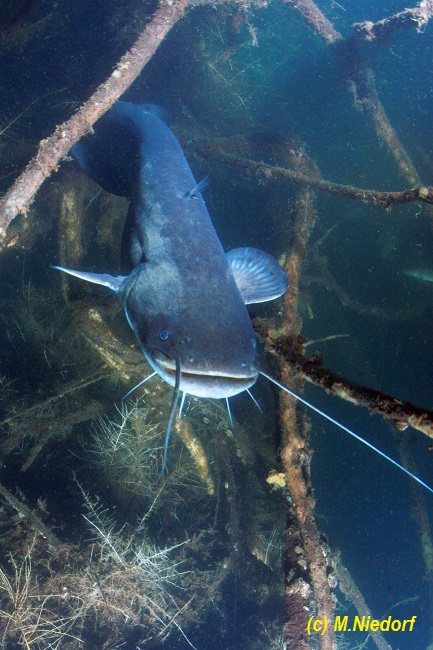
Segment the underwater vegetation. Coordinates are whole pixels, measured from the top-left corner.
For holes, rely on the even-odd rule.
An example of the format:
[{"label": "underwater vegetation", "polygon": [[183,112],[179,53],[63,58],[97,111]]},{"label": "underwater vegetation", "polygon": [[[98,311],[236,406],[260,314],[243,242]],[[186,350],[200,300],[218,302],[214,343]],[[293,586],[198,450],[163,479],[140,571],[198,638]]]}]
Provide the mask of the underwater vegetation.
[{"label": "underwater vegetation", "polygon": [[[85,517],[95,536],[88,548],[88,556],[71,554],[72,549],[65,546],[53,556],[40,547],[35,537],[29,542],[21,558],[10,554],[0,572],[0,590],[2,597],[1,617],[5,624],[2,634],[3,647],[9,647],[5,643],[23,643],[25,647],[40,647],[59,648],[85,645],[85,627],[92,629],[92,621],[98,620],[98,629],[114,628],[122,639],[125,628],[147,628],[150,634],[168,634],[172,624],[182,632],[179,602],[174,596],[181,590],[184,598],[185,590],[180,583],[183,560],[169,560],[171,549],[155,548],[145,540],[145,531],[138,525],[130,535],[125,531],[115,531],[112,523],[85,496],[88,512]],[[98,640],[94,637],[87,647],[103,644],[103,636]],[[52,561],[56,561],[56,571],[51,566]],[[139,543],[134,543],[135,535],[139,537]],[[58,562],[62,564],[61,573]]]},{"label": "underwater vegetation", "polygon": [[[289,395],[281,394],[260,379],[253,389],[259,408],[245,395],[230,401],[231,416],[222,402],[187,397],[181,418],[174,421],[166,472],[160,475],[173,390],[153,376],[125,400],[124,396],[152,372],[124,321],[121,306],[104,293],[55,276],[49,264],[118,275],[121,264],[121,239],[129,202],[107,193],[81,173],[67,153],[116,100],[159,103],[173,111],[172,127],[197,178],[211,177],[203,195],[225,250],[246,246],[263,248],[280,261],[291,283],[283,299],[250,312],[261,349],[262,369],[347,424],[432,486],[431,311],[432,185],[429,89],[432,3],[425,0],[409,9],[396,0],[388,4],[296,1],[221,3],[98,1],[4,3],[0,11],[1,84],[0,159],[2,165],[0,327],[0,644],[4,649],[94,648],[284,648],[333,650],[339,648],[432,648],[433,551],[430,495],[317,420]],[[344,616],[417,621],[412,632],[360,629],[354,633],[329,623],[321,634],[311,634],[311,621],[341,621]]]},{"label": "underwater vegetation", "polygon": [[[245,459],[242,447],[248,440],[241,433],[236,443],[225,414],[209,405],[202,412],[199,400],[189,406],[181,432],[176,425],[166,478],[159,480],[161,452],[165,434],[159,417],[155,425],[155,399],[152,410],[138,403],[98,419],[89,414],[88,420],[94,422],[84,430],[74,453],[79,459],[75,467],[87,489],[71,476],[67,483],[75,484],[74,509],[81,501],[81,512],[76,512],[64,542],[43,521],[51,518],[48,504],[39,500],[33,508],[2,486],[0,491],[9,509],[20,515],[14,523],[4,511],[1,523],[3,557],[0,576],[0,611],[3,623],[2,644],[7,648],[23,642],[30,647],[116,647],[122,643],[137,644],[180,636],[189,643],[190,629],[215,614],[220,625],[229,625],[221,590],[231,584],[233,573],[240,582],[236,595],[252,613],[260,603],[264,613],[251,633],[251,643],[256,636],[277,634],[275,621],[282,618],[283,583],[281,577],[283,521],[280,496],[261,487],[251,464],[251,449]],[[14,456],[30,458],[21,465],[24,472],[42,476],[47,460],[35,458],[34,448],[21,444]],[[42,416],[36,408],[32,417],[40,423]],[[57,406],[53,404],[51,422],[55,422]],[[248,580],[241,579],[248,566]],[[53,431],[51,451],[57,438]],[[10,436],[17,435],[11,427]]]}]

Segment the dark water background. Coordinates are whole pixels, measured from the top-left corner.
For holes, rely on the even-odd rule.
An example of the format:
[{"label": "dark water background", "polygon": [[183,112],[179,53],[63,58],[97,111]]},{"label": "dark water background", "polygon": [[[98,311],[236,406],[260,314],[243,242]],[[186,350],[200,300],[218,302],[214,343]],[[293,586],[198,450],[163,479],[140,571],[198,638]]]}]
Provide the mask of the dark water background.
[{"label": "dark water background", "polygon": [[[161,104],[171,109],[180,134],[190,123],[218,137],[258,133],[297,136],[326,179],[369,189],[405,189],[407,185],[364,114],[355,110],[340,61],[291,8],[274,1],[267,9],[251,9],[250,22],[257,32],[258,47],[253,47],[246,28],[231,38],[226,28],[229,7],[196,8],[176,27],[128,93],[126,99]],[[433,269],[432,215],[418,204],[384,209],[320,193],[317,200],[318,220],[312,239],[312,244],[336,225],[320,249],[335,279],[355,302],[391,310],[405,307],[410,315],[406,320],[386,320],[344,307],[335,294],[307,280],[315,272],[307,266],[300,296],[312,311],[303,310],[303,334],[311,340],[341,333],[350,336],[316,345],[307,352],[322,351],[326,366],[351,379],[420,406],[433,409],[432,380],[432,321],[433,285],[403,275],[404,269]],[[414,632],[387,636],[392,647],[407,650],[426,648],[431,641],[429,588],[416,523],[411,515],[413,485],[406,476],[339,430],[312,414],[312,474],[319,524],[333,548],[338,548],[376,618],[390,612],[400,619],[418,616]],[[30,156],[36,143],[72,112],[72,102],[82,103],[111,70],[121,54],[134,40],[140,2],[70,1],[32,3],[25,20],[48,18],[48,27],[27,43],[1,51],[0,109],[6,124],[36,99],[59,90],[38,102],[4,134],[26,145]],[[374,71],[379,95],[391,122],[426,184],[431,184],[433,137],[431,126],[433,111],[433,28],[430,24],[419,34],[407,28],[392,35],[387,45],[365,44],[360,49]],[[247,245],[257,246],[277,255],[284,251],[279,228],[266,210],[266,192],[219,181],[217,169],[205,199],[225,248]],[[31,278],[36,287],[58,282],[47,268],[56,258],[56,237],[48,232],[29,251],[9,253],[0,288],[2,301],[13,300],[14,291]],[[306,386],[306,398],[398,460],[397,436],[384,421]],[[355,21],[380,19],[405,8],[405,2],[323,2],[317,4],[346,37]],[[33,350],[15,357],[3,335],[2,373],[23,382],[27,391],[38,390],[38,371],[32,363]],[[412,429],[406,436],[419,474],[430,486],[433,482],[430,440]],[[242,641],[229,642],[226,637],[215,645],[202,639],[198,647],[243,648]],[[197,178],[213,172],[195,161],[194,168]],[[131,28],[122,30],[121,12],[131,16]],[[427,510],[432,515],[433,495],[423,492]],[[232,69],[220,62],[223,56],[232,58]],[[15,171],[1,158],[7,173]],[[264,214],[256,214],[256,205],[263,206]],[[3,191],[10,181],[3,179]]]}]

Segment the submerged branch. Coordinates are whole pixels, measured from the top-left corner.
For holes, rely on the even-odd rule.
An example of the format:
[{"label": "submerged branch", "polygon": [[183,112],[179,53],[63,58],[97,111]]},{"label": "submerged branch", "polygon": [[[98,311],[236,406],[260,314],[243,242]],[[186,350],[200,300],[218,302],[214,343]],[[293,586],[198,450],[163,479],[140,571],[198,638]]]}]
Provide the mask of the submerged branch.
[{"label": "submerged branch", "polygon": [[[361,66],[354,64],[349,80],[349,88],[353,96],[355,108],[365,112],[368,116],[375,130],[380,141],[383,141],[389,153],[393,158],[401,174],[411,186],[421,187],[422,181],[409,154],[404,147],[390,121],[380,100],[375,81],[374,71],[362,62]],[[421,196],[417,200],[422,200],[422,195],[427,194],[422,187]],[[432,202],[428,199],[427,204]]]},{"label": "submerged branch", "polygon": [[[122,57],[110,76],[69,120],[57,127],[54,133],[40,143],[39,151],[10,189],[0,200],[0,237],[4,235],[6,229],[18,213],[26,213],[41,184],[57,168],[59,161],[82,136],[92,132],[92,126],[129,87],[140,73],[171,29],[184,14],[188,6],[188,0],[162,0],[154,15],[130,50]],[[303,186],[310,185],[320,190],[355,198],[387,207],[392,204],[419,201],[433,204],[433,187],[420,187],[404,192],[378,192],[340,185],[319,179],[315,180],[295,172],[247,160],[214,149],[213,153],[239,166],[246,166],[258,176],[278,178],[283,177]],[[341,40],[341,36],[333,27],[311,0],[285,0],[295,7],[326,41],[332,43]],[[380,115],[372,115],[373,122],[380,123],[379,135],[386,141],[390,128],[384,128],[388,123],[383,111]],[[406,10],[421,14],[432,11],[430,7],[433,0],[423,0],[418,10]],[[402,147],[397,145],[395,136],[390,147],[392,153],[399,152],[398,161],[402,158]],[[417,178],[416,174],[410,173],[409,178]],[[408,166],[404,155],[405,170]]]},{"label": "submerged branch", "polygon": [[107,376],[107,372],[104,367],[98,369],[87,376],[83,377],[64,386],[62,390],[43,401],[39,402],[24,410],[12,413],[11,415],[0,421],[0,426],[16,421],[22,421],[29,419],[42,412],[50,412],[51,407],[57,402],[64,400],[67,396],[77,391],[80,391],[94,383],[99,382]]},{"label": "submerged branch", "polygon": [[274,181],[286,181],[299,185],[313,187],[318,190],[377,205],[388,208],[393,204],[402,203],[408,203],[418,201],[429,204],[433,204],[433,186],[415,188],[402,192],[394,191],[390,192],[384,191],[366,190],[348,185],[338,184],[288,169],[241,157],[225,151],[218,145],[214,144],[207,140],[195,143],[196,147],[202,155],[209,155],[216,158],[223,163],[225,162],[241,170],[245,175],[253,178],[262,184]]},{"label": "submerged branch", "polygon": [[332,24],[312,1],[313,0],[283,0],[288,4],[292,4],[295,8],[314,29],[318,35],[328,43],[333,44],[343,38],[341,34],[336,30]]},{"label": "submerged branch", "polygon": [[[309,639],[305,632],[307,621],[308,601],[312,593],[319,618],[333,620],[335,603],[329,583],[327,555],[315,518],[314,501],[311,497],[312,490],[310,472],[309,424],[307,418],[296,408],[296,401],[292,396],[282,392],[279,399],[279,407],[281,430],[281,456],[287,488],[292,502],[288,507],[288,526],[286,532],[286,562],[291,572],[286,578],[286,610],[285,633],[287,646],[303,650],[310,647]],[[285,263],[285,268],[289,281],[289,287],[283,299],[283,327],[288,331],[299,332],[301,324],[298,314],[299,279],[309,240],[317,218],[315,191],[303,186],[297,193],[294,211],[296,216],[293,230],[297,237],[292,238]],[[287,150],[284,162],[288,167],[296,166],[319,180],[320,172],[316,165],[304,155],[296,155]],[[301,390],[301,379],[294,368],[287,364],[284,357],[280,357],[280,370],[284,383],[295,390]],[[319,650],[336,650],[334,630],[330,625],[319,638]]]},{"label": "submerged branch", "polygon": [[0,493],[7,502],[22,516],[30,521],[35,529],[44,537],[53,548],[57,550],[61,544],[60,540],[57,538],[41,520],[37,514],[27,506],[20,501],[2,485],[0,483]]},{"label": "submerged branch", "polygon": [[[385,144],[388,150],[393,157],[401,173],[408,181],[411,186],[421,186],[422,183],[409,155],[400,141],[379,99],[375,86],[373,73],[362,59],[358,50],[355,46],[356,39],[352,38],[342,41],[341,36],[335,32],[339,38],[329,38],[327,30],[335,31],[331,23],[323,16],[327,29],[322,29],[321,13],[312,0],[289,0],[304,18],[326,42],[335,44],[340,57],[340,62],[346,67],[349,61],[353,70],[348,74],[349,83],[355,98],[360,85],[366,93],[362,99],[362,107],[369,117],[378,136]],[[390,26],[403,21],[414,21],[420,27],[426,23],[431,16],[433,0],[422,0],[418,9],[410,10],[397,14],[391,22],[384,21],[380,29],[378,22],[377,32],[387,32]],[[364,23],[372,28],[373,24]],[[355,107],[361,106],[355,101]],[[368,83],[364,84],[367,77]]]},{"label": "submerged branch", "polygon": [[359,385],[335,373],[321,365],[322,360],[319,354],[309,359],[303,355],[303,340],[297,337],[275,335],[264,321],[256,318],[254,322],[254,328],[260,339],[266,342],[268,349],[274,353],[279,359],[283,359],[296,370],[300,377],[322,388],[328,393],[335,395],[354,404],[368,408],[371,412],[376,413],[389,420],[395,425],[398,430],[405,430],[409,425],[433,439],[433,412],[415,406],[407,402],[403,402],[393,397],[371,388]]},{"label": "submerged branch", "polygon": [[[334,293],[343,306],[352,310],[358,314],[365,314],[373,316],[382,320],[399,320],[404,321],[413,320],[426,310],[431,308],[431,303],[428,296],[418,300],[416,304],[411,304],[401,308],[395,307],[385,307],[372,304],[366,305],[359,301],[351,297],[349,293],[336,281],[329,268],[327,258],[318,254],[312,255],[310,251],[310,257],[315,266],[319,270],[319,274],[315,276],[303,276],[303,285],[317,285],[325,287],[326,291]],[[308,341],[308,345],[312,344]]]},{"label": "submerged branch", "polygon": [[356,33],[369,41],[382,41],[387,39],[391,34],[399,29],[406,27],[415,27],[419,33],[433,16],[433,0],[422,0],[417,7],[404,10],[375,23],[371,21],[365,21],[352,24]]},{"label": "submerged branch", "polygon": [[[357,610],[359,616],[364,617],[372,617],[372,613],[365,601],[363,596],[356,584],[347,568],[342,564],[340,555],[336,552],[334,556],[335,568],[335,572],[338,580],[339,588],[349,601],[351,601]],[[381,631],[370,632],[370,633],[374,642],[379,650],[391,650],[391,646],[386,641]]]},{"label": "submerged branch", "polygon": [[170,30],[183,15],[188,5],[188,0],[162,0],[154,15],[130,50],[123,56],[109,77],[68,121],[60,125],[50,137],[40,143],[39,151],[16,181],[12,187],[0,200],[0,236],[5,234],[5,230],[18,213],[26,213],[36,193],[43,182],[57,167],[59,161],[82,136],[92,131],[92,126],[129,87],[142,71]]}]

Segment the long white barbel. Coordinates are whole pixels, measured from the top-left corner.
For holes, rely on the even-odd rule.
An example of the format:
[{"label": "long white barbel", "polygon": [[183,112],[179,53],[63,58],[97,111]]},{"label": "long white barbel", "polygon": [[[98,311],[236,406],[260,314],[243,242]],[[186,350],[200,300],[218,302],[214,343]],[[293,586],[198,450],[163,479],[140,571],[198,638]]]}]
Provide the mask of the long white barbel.
[{"label": "long white barbel", "polygon": [[263,371],[259,370],[259,373],[264,377],[308,407],[362,443],[371,449],[397,467],[430,492],[433,493],[433,489],[418,477],[396,461],[344,425],[339,422],[316,407],[286,386]]}]

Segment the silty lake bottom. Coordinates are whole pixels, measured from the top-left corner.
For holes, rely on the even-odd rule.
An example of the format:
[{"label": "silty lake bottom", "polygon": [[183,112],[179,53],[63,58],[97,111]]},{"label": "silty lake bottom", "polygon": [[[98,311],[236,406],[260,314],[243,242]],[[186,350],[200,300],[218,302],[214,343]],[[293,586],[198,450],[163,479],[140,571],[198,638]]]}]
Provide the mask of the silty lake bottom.
[{"label": "silty lake bottom", "polygon": [[[174,423],[165,475],[159,479],[173,389],[155,376],[124,401],[123,396],[151,372],[127,323],[120,301],[106,290],[60,276],[50,265],[120,275],[122,234],[128,202],[103,191],[67,156],[43,183],[26,215],[14,218],[1,242],[1,315],[0,638],[5,649],[194,648],[200,649],[319,648],[418,650],[432,648],[433,547],[431,537],[432,495],[382,458],[316,414],[284,397],[261,377],[251,389],[261,411],[246,393],[230,399],[231,421],[224,401],[187,398],[182,419]],[[159,105],[171,112],[171,124],[197,180],[210,176],[203,196],[224,250],[250,245],[267,251],[285,265],[291,284],[285,298],[249,309],[257,330],[274,342],[281,336],[299,352],[344,379],[424,409],[432,409],[433,211],[421,192],[416,201],[394,202],[378,193],[432,186],[432,29],[428,5],[413,5],[418,12],[402,14],[406,4],[324,0],[313,5],[285,3],[190,4],[121,100]],[[47,137],[89,99],[150,22],[159,5],[151,1],[17,0],[0,4],[1,191],[5,194]],[[281,347],[270,352],[261,343],[259,365],[433,486],[431,438],[397,418],[392,421],[323,390],[283,361]],[[338,184],[323,189],[320,179]]]}]

